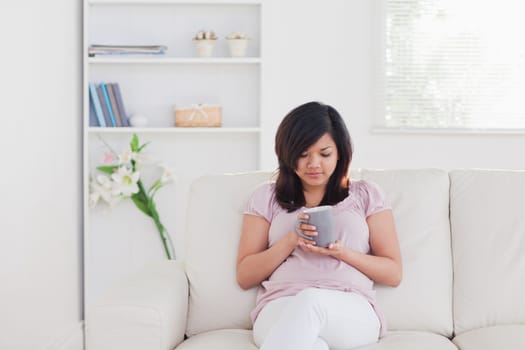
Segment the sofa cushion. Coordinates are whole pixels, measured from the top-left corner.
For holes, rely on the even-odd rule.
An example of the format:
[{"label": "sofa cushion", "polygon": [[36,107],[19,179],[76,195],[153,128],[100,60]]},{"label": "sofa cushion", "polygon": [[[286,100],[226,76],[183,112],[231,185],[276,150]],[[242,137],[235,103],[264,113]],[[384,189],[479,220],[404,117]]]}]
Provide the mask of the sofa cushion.
[{"label": "sofa cushion", "polygon": [[[200,350],[204,349],[225,350],[258,350],[253,341],[252,331],[248,330],[226,329],[201,333],[191,337],[178,346],[176,350]],[[377,343],[371,345],[360,347],[359,350],[419,350],[423,349],[428,350],[457,350],[457,348],[448,338],[435,334],[424,332],[390,332]]]},{"label": "sofa cushion", "polygon": [[253,340],[252,331],[248,330],[232,329],[214,331],[206,332],[191,337],[182,343],[176,350],[201,350],[205,349],[222,350],[256,350],[258,349]]},{"label": "sofa cushion", "polygon": [[520,350],[525,349],[525,325],[506,325],[482,328],[464,332],[460,335],[454,338],[453,342],[457,345],[460,350],[492,350],[496,349],[515,350]]},{"label": "sofa cushion", "polygon": [[388,330],[408,330],[427,331],[451,337],[453,328],[452,315],[452,261],[450,247],[449,198],[449,179],[447,171],[434,169],[416,170],[359,170],[352,173],[353,177],[371,180],[378,184],[384,191],[393,209],[401,249],[403,264],[403,279],[397,289],[378,285],[377,289],[378,303],[386,315]]},{"label": "sofa cushion", "polygon": [[525,323],[525,256],[524,252],[525,242],[525,171],[465,170],[455,170],[450,173],[451,185],[451,224],[455,279],[454,290],[454,315],[455,331],[458,335],[469,330],[504,324]]},{"label": "sofa cushion", "polygon": [[210,175],[198,179],[192,184],[187,215],[186,242],[186,271],[190,288],[188,318],[186,334],[191,335],[212,330],[233,328],[247,329],[252,327],[249,315],[255,304],[256,288],[244,292],[238,285],[236,279],[236,259],[243,214],[248,198],[257,185],[271,179],[271,173],[265,172],[228,175]]},{"label": "sofa cushion", "polygon": [[398,331],[394,332],[390,332],[379,341],[378,343],[371,345],[359,348],[359,350],[439,350],[457,350],[457,347],[447,338],[443,336],[426,332],[404,331]]}]

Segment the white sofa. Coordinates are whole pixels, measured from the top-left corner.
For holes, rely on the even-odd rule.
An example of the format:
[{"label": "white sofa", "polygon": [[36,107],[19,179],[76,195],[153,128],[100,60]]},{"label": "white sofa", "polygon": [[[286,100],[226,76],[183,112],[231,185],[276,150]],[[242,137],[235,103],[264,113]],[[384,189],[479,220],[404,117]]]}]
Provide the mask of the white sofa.
[{"label": "white sofa", "polygon": [[[418,170],[360,170],[352,173],[352,178],[366,178],[378,183],[384,190],[394,210],[403,258],[404,278],[399,288],[378,287],[378,300],[386,315],[389,332],[377,343],[361,349],[433,350],[462,349],[468,350],[525,349],[525,171],[453,170],[422,169]],[[210,176],[199,179],[192,186],[188,211],[186,258],[181,262],[172,261],[149,266],[123,283],[114,287],[108,295],[86,312],[86,350],[172,350],[254,350],[249,313],[254,305],[256,290],[243,291],[236,285],[235,262],[243,210],[248,196],[256,185],[270,178],[269,172]]]}]

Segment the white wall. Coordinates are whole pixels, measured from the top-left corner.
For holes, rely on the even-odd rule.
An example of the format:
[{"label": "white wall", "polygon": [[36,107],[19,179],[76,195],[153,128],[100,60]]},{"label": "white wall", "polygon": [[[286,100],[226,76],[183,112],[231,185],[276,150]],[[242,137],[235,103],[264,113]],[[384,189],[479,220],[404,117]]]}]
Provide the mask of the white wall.
[{"label": "white wall", "polygon": [[265,52],[266,72],[265,78],[268,120],[264,123],[270,127],[263,137],[263,143],[268,152],[263,159],[264,168],[275,168],[273,149],[274,128],[288,110],[308,100],[319,100],[335,106],[345,119],[354,143],[355,152],[352,167],[397,168],[440,167],[449,169],[471,167],[513,169],[525,169],[525,157],[520,155],[525,149],[525,135],[448,135],[374,134],[370,133],[372,105],[371,79],[374,59],[372,48],[375,39],[372,34],[372,19],[378,15],[371,12],[372,0],[338,0],[326,1],[274,0],[268,2],[265,26],[269,30],[266,34],[266,48]]},{"label": "white wall", "polygon": [[[0,144],[2,152],[2,165],[0,179],[0,284],[0,349],[34,349],[79,348],[80,339],[76,338],[81,317],[81,285],[80,146],[81,26],[80,1],[63,0],[35,1],[0,1],[0,92],[1,110]],[[371,93],[370,79],[372,66],[370,0],[334,0],[330,1],[268,0],[265,4],[265,93],[263,147],[263,164],[266,169],[274,169],[273,137],[277,124],[288,110],[308,100],[319,100],[334,105],[346,118],[356,149],[353,166],[385,168],[410,167],[471,167],[525,169],[525,160],[520,151],[525,149],[525,136],[405,135],[382,135],[370,133]]]},{"label": "white wall", "polygon": [[18,350],[49,349],[81,349],[81,273],[80,158],[80,45],[81,12],[80,1],[62,0],[42,1],[0,1],[0,148],[1,152],[0,199],[0,349]]}]

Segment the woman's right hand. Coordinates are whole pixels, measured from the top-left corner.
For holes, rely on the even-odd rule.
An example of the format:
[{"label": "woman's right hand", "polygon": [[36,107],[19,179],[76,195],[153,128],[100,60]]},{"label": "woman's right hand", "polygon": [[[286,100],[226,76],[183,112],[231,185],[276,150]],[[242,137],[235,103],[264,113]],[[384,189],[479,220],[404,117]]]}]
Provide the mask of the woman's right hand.
[{"label": "woman's right hand", "polygon": [[296,244],[300,246],[311,245],[315,245],[314,237],[317,236],[316,226],[311,225],[300,221],[308,220],[309,216],[304,213],[299,213],[297,217],[298,221],[296,225],[297,230],[304,235],[300,235],[295,229],[291,232],[296,238]]}]

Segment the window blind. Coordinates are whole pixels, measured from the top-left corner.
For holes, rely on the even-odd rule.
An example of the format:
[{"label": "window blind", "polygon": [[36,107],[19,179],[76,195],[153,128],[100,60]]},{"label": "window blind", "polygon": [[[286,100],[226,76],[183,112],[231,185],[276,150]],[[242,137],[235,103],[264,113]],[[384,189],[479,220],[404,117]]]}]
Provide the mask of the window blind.
[{"label": "window blind", "polygon": [[396,128],[515,129],[525,129],[525,25],[521,1],[502,0],[498,1],[442,0],[382,0],[383,4],[383,58],[382,126]]}]

